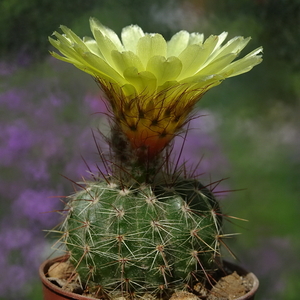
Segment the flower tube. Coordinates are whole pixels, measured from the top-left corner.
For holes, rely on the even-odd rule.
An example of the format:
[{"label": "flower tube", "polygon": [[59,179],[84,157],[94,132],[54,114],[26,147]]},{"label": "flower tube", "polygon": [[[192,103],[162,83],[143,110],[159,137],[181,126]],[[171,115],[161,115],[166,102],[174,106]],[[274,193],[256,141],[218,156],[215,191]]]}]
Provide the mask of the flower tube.
[{"label": "flower tube", "polygon": [[128,139],[133,149],[146,149],[148,159],[161,152],[186,123],[195,105],[208,90],[220,84],[224,79],[242,74],[250,70],[262,61],[262,47],[257,48],[242,58],[236,59],[251,39],[238,36],[233,38],[223,45],[227,36],[226,32],[216,35],[212,35],[205,40],[203,34],[178,31],[168,42],[159,33],[145,33],[138,25],[131,25],[123,28],[120,39],[111,29],[104,26],[94,18],[90,18],[90,27],[94,38],[80,38],[71,30],[64,26],[60,27],[64,34],[54,32],[55,39],[50,37],[50,42],[62,55],[51,52],[54,57],[72,64],[96,78],[105,93],[110,104],[117,124]]}]

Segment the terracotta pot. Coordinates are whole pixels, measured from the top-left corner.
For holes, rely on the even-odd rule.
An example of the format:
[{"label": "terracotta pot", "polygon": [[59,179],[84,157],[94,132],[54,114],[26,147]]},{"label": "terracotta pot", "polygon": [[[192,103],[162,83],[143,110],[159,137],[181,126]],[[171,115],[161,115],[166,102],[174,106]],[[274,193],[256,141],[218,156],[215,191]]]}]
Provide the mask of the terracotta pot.
[{"label": "terracotta pot", "polygon": [[[67,260],[69,256],[62,256],[56,258],[45,261],[40,267],[39,271],[39,275],[42,281],[43,286],[43,290],[44,300],[64,300],[68,299],[77,300],[85,300],[96,299],[94,298],[88,297],[66,291],[62,289],[56,285],[52,283],[47,279],[46,275],[50,266],[57,262],[62,262]],[[225,261],[224,264],[225,267],[233,271],[235,271],[240,275],[244,275],[248,274],[253,281],[253,288],[248,293],[241,297],[234,299],[237,300],[253,300],[259,285],[259,281],[255,275],[246,271],[242,268],[231,263]]]},{"label": "terracotta pot", "polygon": [[240,275],[244,275],[244,276],[248,275],[252,281],[253,285],[251,290],[247,293],[244,295],[240,297],[235,299],[236,300],[254,300],[255,295],[259,286],[259,281],[255,274],[251,273],[247,271],[243,268],[232,263],[225,261],[223,261],[224,266],[229,269],[233,271],[231,272],[235,271]]}]

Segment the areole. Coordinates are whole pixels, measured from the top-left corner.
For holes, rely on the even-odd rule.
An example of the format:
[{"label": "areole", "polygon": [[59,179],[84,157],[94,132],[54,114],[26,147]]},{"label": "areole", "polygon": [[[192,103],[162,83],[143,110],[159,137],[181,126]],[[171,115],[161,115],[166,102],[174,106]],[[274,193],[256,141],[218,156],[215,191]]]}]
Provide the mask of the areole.
[{"label": "areole", "polygon": [[[47,277],[47,272],[51,265],[57,262],[62,262],[67,260],[69,256],[61,256],[56,258],[47,260],[42,263],[39,269],[39,275],[41,279],[43,286],[43,292],[44,300],[87,300],[96,299],[90,297],[84,296],[77,294],[64,290],[58,286],[49,281]],[[255,294],[259,286],[259,282],[256,276],[252,273],[248,272],[242,268],[234,264],[225,261],[224,264],[226,267],[233,271],[235,271],[240,275],[248,275],[252,281],[252,289],[244,295],[234,299],[237,300],[254,300]]]}]

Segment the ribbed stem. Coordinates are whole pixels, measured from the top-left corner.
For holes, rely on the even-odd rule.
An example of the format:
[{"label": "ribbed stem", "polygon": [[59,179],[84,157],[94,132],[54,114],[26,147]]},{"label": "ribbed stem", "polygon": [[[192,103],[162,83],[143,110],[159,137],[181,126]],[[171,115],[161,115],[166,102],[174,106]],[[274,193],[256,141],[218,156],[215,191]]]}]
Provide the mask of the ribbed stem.
[{"label": "ribbed stem", "polygon": [[112,154],[114,163],[113,170],[113,176],[117,177],[121,181],[126,183],[130,185],[136,183],[153,183],[155,178],[159,172],[161,168],[163,161],[163,154],[161,153],[153,157],[149,157],[147,148],[134,148],[131,143],[128,139],[126,135],[121,131],[118,125],[115,125],[111,130],[111,136],[110,141]]}]

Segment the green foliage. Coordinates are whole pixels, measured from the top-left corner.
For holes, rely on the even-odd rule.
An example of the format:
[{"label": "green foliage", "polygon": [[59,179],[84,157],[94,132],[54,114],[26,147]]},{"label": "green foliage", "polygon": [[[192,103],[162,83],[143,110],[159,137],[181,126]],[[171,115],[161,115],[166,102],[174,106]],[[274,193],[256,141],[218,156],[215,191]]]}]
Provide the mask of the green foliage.
[{"label": "green foliage", "polygon": [[[60,25],[65,25],[75,30],[80,36],[89,34],[87,20],[90,16],[94,16],[100,19],[103,23],[112,28],[117,30],[131,23],[137,23],[145,28],[145,30],[153,31],[155,26],[150,20],[149,16],[149,12],[152,6],[156,4],[161,5],[160,0],[154,0],[150,3],[137,0],[106,0],[102,1],[94,0],[88,0],[84,1],[76,0],[57,1],[49,0],[29,0],[25,1],[15,0],[2,0],[0,3],[1,16],[0,21],[0,50],[2,55],[13,56],[17,53],[24,52],[35,58],[45,56],[50,48],[47,36],[51,35],[53,31],[58,29]],[[161,32],[165,33],[163,27]]]},{"label": "green foliage", "polygon": [[268,42],[265,48],[274,59],[280,59],[290,64],[292,68],[299,71],[300,69],[300,58],[297,54],[300,50],[299,40],[300,36],[299,22],[300,18],[300,0],[280,0],[274,1],[268,0],[261,4],[257,9],[258,20],[264,29],[261,34],[261,38],[267,40]]},{"label": "green foliage", "polygon": [[[232,34],[237,35],[248,35],[255,37],[255,41],[260,45],[264,46],[265,54],[264,59],[269,61],[280,60],[285,63],[289,63],[293,69],[299,71],[300,65],[300,57],[295,53],[299,53],[300,49],[299,41],[300,37],[299,23],[300,15],[300,0],[255,0],[257,1],[241,0],[237,1],[233,0],[219,0],[217,1],[205,1],[210,20],[214,27],[224,28]],[[265,65],[270,66],[270,62]]]},{"label": "green foliage", "polygon": [[48,38],[46,37],[52,34],[53,30],[63,23],[68,24],[83,12],[91,8],[98,1],[94,0],[79,1],[81,0],[69,1],[35,0],[22,1],[18,0],[2,0],[0,3],[1,18],[0,19],[0,41],[2,54],[13,55],[11,54],[17,53],[21,50],[26,51],[33,56],[34,56],[46,53],[49,48]]}]

